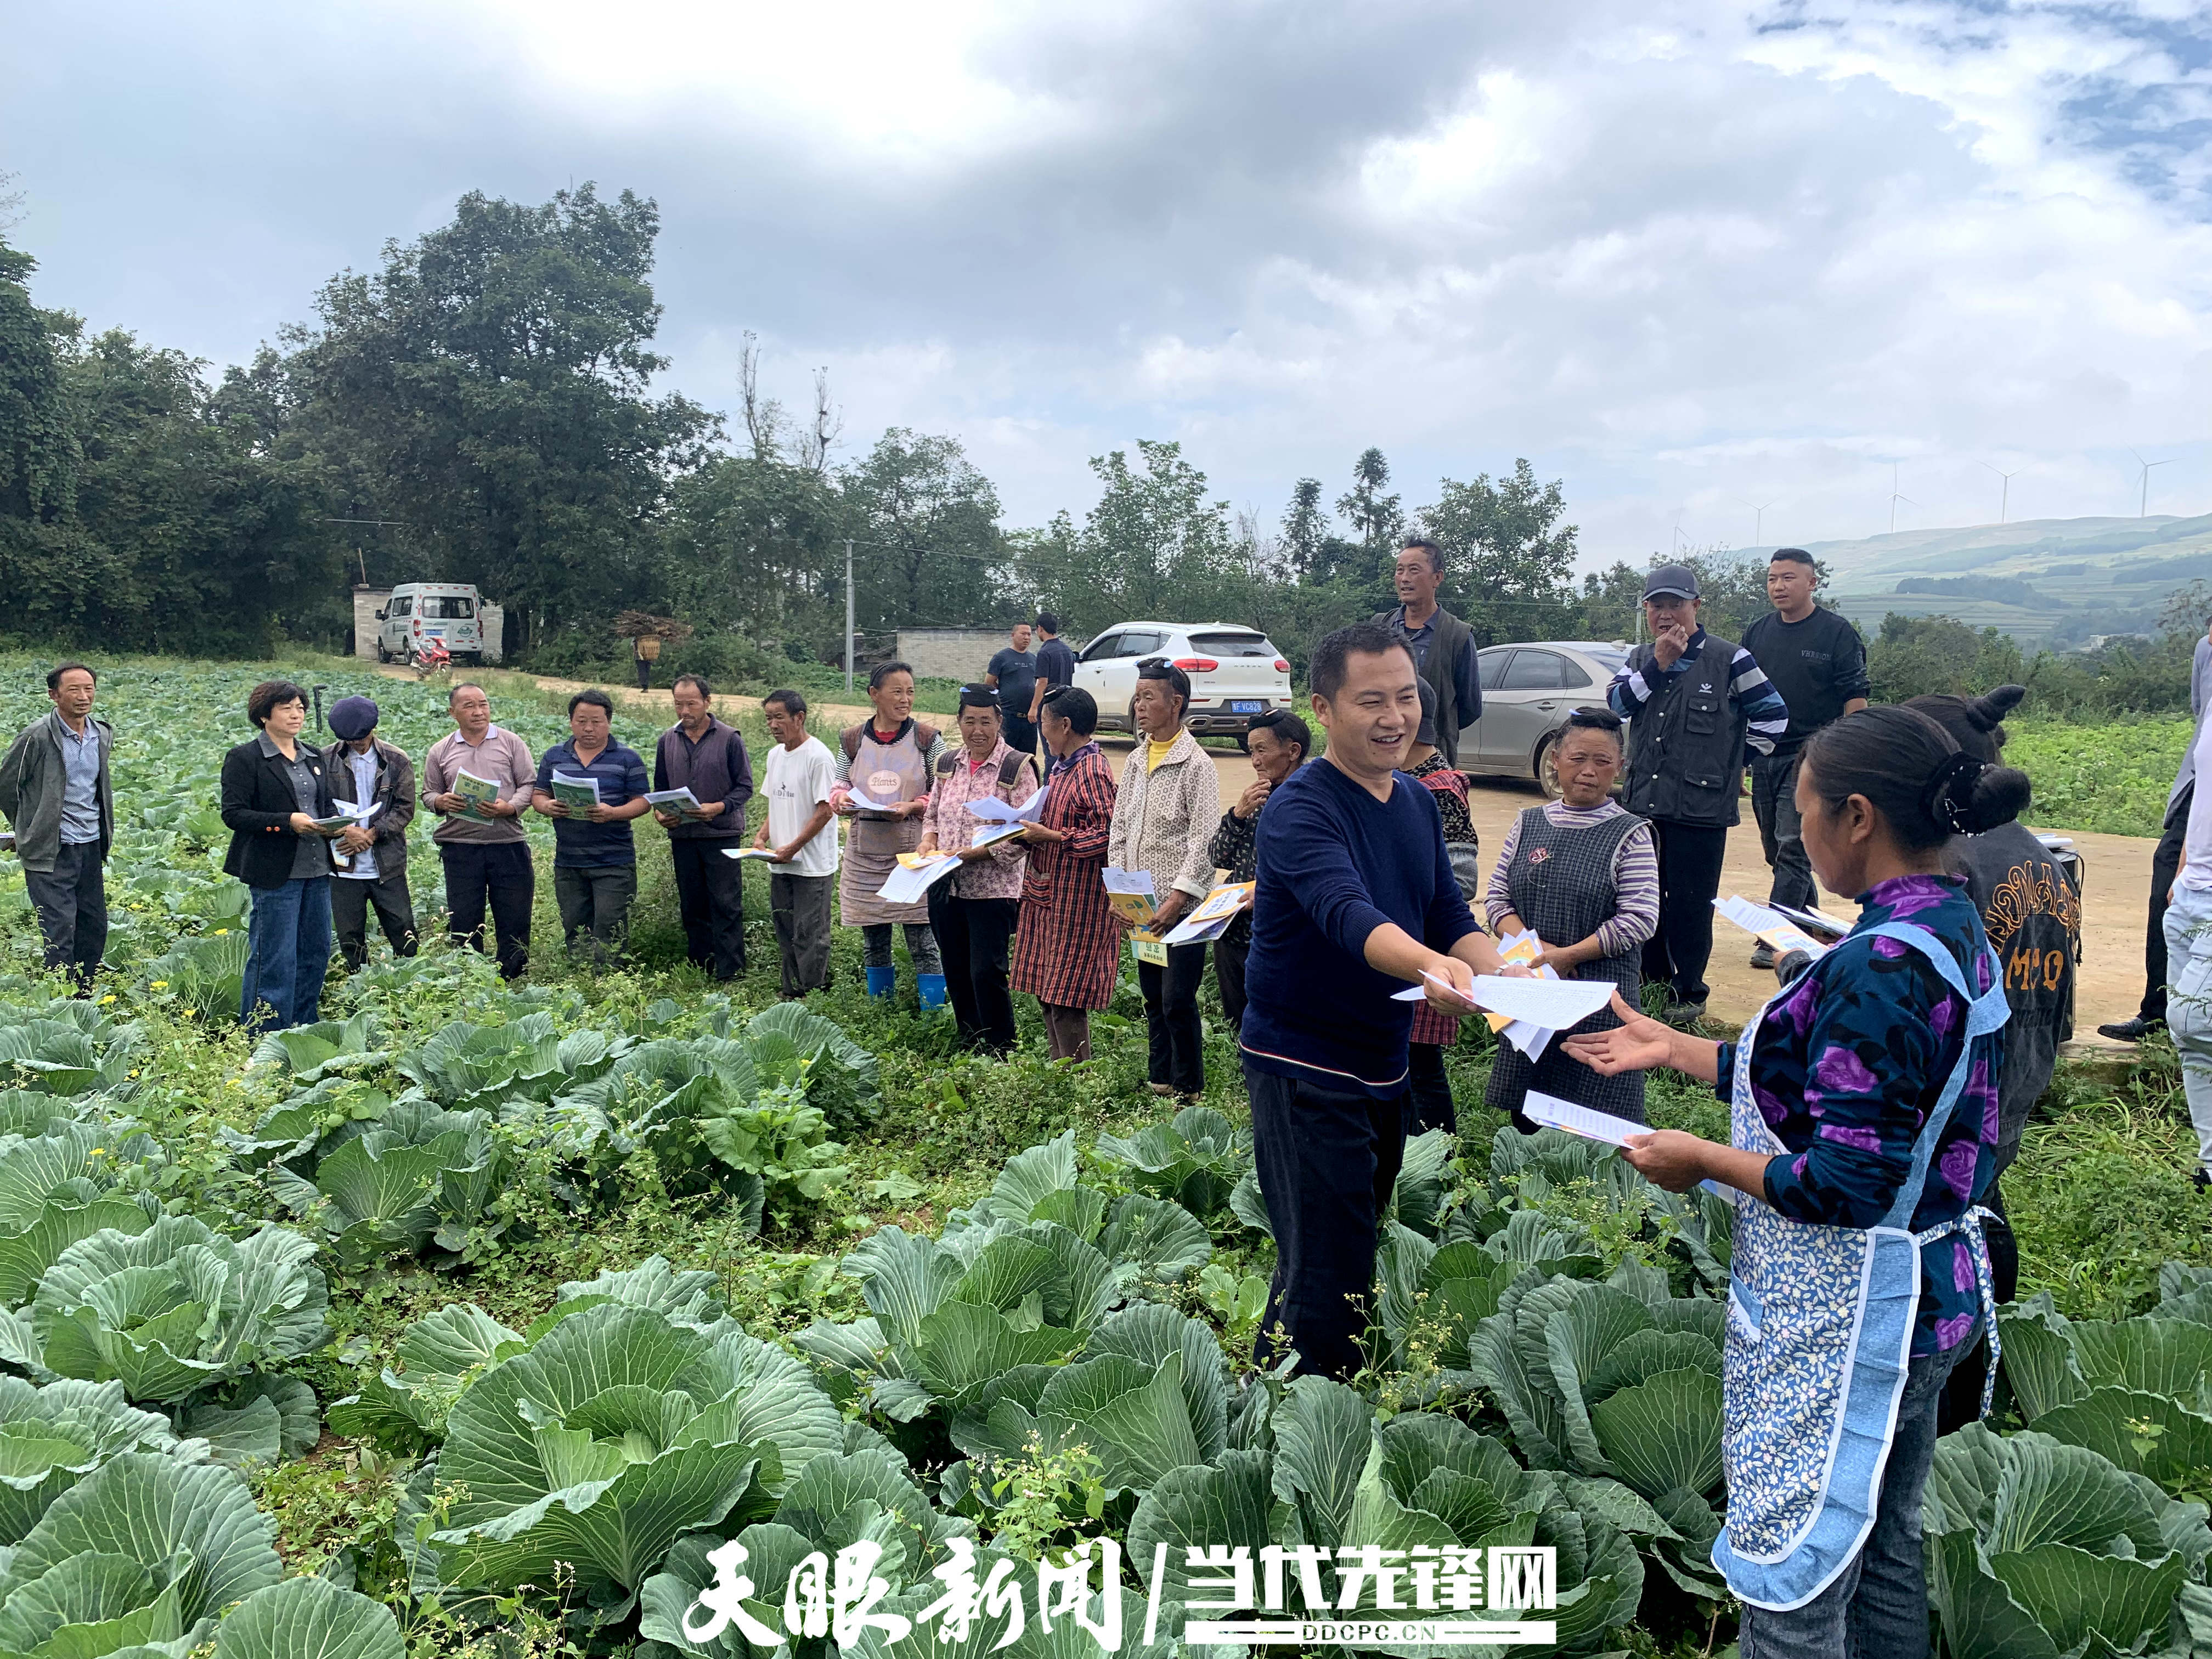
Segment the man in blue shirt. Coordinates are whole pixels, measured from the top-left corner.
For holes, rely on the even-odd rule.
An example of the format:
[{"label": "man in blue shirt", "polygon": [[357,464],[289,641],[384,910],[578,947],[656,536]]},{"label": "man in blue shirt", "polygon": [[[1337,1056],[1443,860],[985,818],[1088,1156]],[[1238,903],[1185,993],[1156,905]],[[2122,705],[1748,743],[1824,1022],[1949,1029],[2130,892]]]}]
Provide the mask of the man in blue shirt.
[{"label": "man in blue shirt", "polygon": [[1457,1017],[1473,1007],[1425,975],[1463,992],[1476,974],[1502,971],[1495,945],[1481,932],[1453,876],[1433,796],[1399,769],[1421,723],[1418,675],[1410,650],[1381,626],[1364,623],[1335,631],[1320,641],[1310,665],[1311,707],[1328,734],[1324,759],[1295,771],[1272,792],[1256,835],[1256,890],[1241,1043],[1252,1111],[1257,1171],[1279,1255],[1260,1352],[1279,1321],[1305,1371],[1346,1376],[1358,1369],[1380,1210],[1388,1203],[1402,1158],[1408,1103],[1410,1003],[1393,1000],[1408,984],[1428,983],[1431,1006]]},{"label": "man in blue shirt", "polygon": [[46,678],[52,711],[25,729],[0,763],[0,807],[15,832],[15,849],[43,933],[46,968],[68,969],[82,995],[100,963],[109,928],[103,866],[114,838],[110,762],[113,741],[112,728],[90,714],[97,690],[94,671],[80,662],[58,665]]},{"label": "man in blue shirt", "polygon": [[[635,750],[611,738],[612,702],[604,691],[593,689],[577,693],[568,702],[571,738],[550,748],[540,762],[532,805],[556,821],[555,890],[568,946],[573,953],[580,933],[588,933],[592,962],[602,966],[620,954],[637,887],[635,854],[630,822],[647,811],[650,784],[643,761]],[[589,778],[598,785],[598,804],[573,807],[553,794],[557,774],[560,782]]]},{"label": "man in blue shirt", "polygon": [[1060,619],[1051,611],[1040,611],[1035,624],[1039,641],[1035,653],[1034,687],[1025,718],[1033,728],[1038,725],[1043,700],[1054,688],[1072,685],[1075,659],[1072,649],[1059,636]]}]

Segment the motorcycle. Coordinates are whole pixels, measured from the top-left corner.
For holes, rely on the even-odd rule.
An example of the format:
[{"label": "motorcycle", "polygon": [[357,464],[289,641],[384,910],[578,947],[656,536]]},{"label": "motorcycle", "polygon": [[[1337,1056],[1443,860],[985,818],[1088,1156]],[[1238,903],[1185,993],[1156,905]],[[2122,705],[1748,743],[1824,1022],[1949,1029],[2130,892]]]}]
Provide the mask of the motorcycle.
[{"label": "motorcycle", "polygon": [[410,659],[421,681],[428,681],[436,675],[448,672],[452,665],[452,654],[441,638],[432,636],[416,642],[410,650]]}]

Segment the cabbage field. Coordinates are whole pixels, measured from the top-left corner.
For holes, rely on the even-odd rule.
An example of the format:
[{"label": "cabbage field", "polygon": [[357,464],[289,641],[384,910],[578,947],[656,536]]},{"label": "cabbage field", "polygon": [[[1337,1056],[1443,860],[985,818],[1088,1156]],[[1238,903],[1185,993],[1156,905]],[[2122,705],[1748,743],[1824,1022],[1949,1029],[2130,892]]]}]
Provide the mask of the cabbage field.
[{"label": "cabbage field", "polygon": [[[1028,1659],[1183,1648],[1184,1601],[1217,1594],[1194,1550],[1309,1560],[1366,1546],[1434,1563],[1499,1545],[1554,1548],[1560,1653],[1723,1654],[1735,1619],[1707,1555],[1722,1519],[1719,1358],[1731,1212],[1712,1196],[1667,1194],[1593,1143],[1495,1131],[1486,1113],[1411,1143],[1384,1234],[1366,1370],[1352,1384],[1285,1377],[1252,1360],[1272,1255],[1231,1052],[1209,1001],[1206,1097],[1170,1115],[1146,1094],[1133,984],[1094,1024],[1101,1057],[1079,1069],[1047,1065],[1036,1034],[1005,1064],[954,1054],[945,1021],[861,996],[854,944],[840,938],[832,990],[783,1005],[757,886],[750,975],[714,989],[682,962],[664,848],[644,831],[641,923],[628,972],[571,967],[542,905],[531,978],[508,987],[482,957],[443,947],[331,979],[321,1023],[253,1042],[234,1023],[245,895],[221,875],[215,777],[258,669],[118,662],[104,672],[100,709],[118,727],[117,933],[94,997],[69,1000],[41,974],[19,872],[0,886],[0,1659],[509,1659],[1009,1653]],[[1926,1501],[1931,1615],[1953,1656],[2212,1655],[2212,1214],[2189,1189],[2171,1050],[2153,1050],[2118,1091],[2063,1073],[2007,1187],[2025,1258],[1996,1416],[1941,1443]],[[386,735],[418,754],[445,727],[441,693],[326,662],[295,677],[379,696]],[[1655,1117],[1711,1133],[1723,1113],[1711,1095],[1655,1082]],[[541,749],[558,713],[501,681],[494,714]],[[21,659],[0,662],[0,708],[12,731],[46,706]],[[1449,1057],[1462,1099],[1478,1098],[1490,1051],[1472,1035]],[[426,827],[410,866],[419,911],[437,899]]]}]

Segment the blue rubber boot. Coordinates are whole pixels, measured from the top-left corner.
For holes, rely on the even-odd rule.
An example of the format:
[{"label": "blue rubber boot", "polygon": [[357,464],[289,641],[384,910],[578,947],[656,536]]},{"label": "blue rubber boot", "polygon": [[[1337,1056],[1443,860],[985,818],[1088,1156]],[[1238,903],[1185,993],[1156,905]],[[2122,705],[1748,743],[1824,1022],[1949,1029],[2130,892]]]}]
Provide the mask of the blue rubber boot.
[{"label": "blue rubber boot", "polygon": [[943,1008],[947,1001],[946,979],[943,973],[918,975],[916,981],[920,1008],[925,1012]]},{"label": "blue rubber boot", "polygon": [[888,966],[868,966],[865,968],[866,994],[872,997],[888,998],[894,994],[896,981],[896,968]]}]

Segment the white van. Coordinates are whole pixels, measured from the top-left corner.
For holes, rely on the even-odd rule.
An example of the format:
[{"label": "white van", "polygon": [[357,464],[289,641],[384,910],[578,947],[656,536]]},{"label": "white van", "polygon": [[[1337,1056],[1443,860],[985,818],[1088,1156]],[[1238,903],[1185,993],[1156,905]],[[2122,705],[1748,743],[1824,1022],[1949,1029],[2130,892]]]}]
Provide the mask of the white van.
[{"label": "white van", "polygon": [[402,584],[393,588],[384,607],[377,611],[376,658],[380,662],[410,661],[423,639],[440,638],[456,663],[482,664],[484,651],[480,597],[473,584],[428,582]]}]

